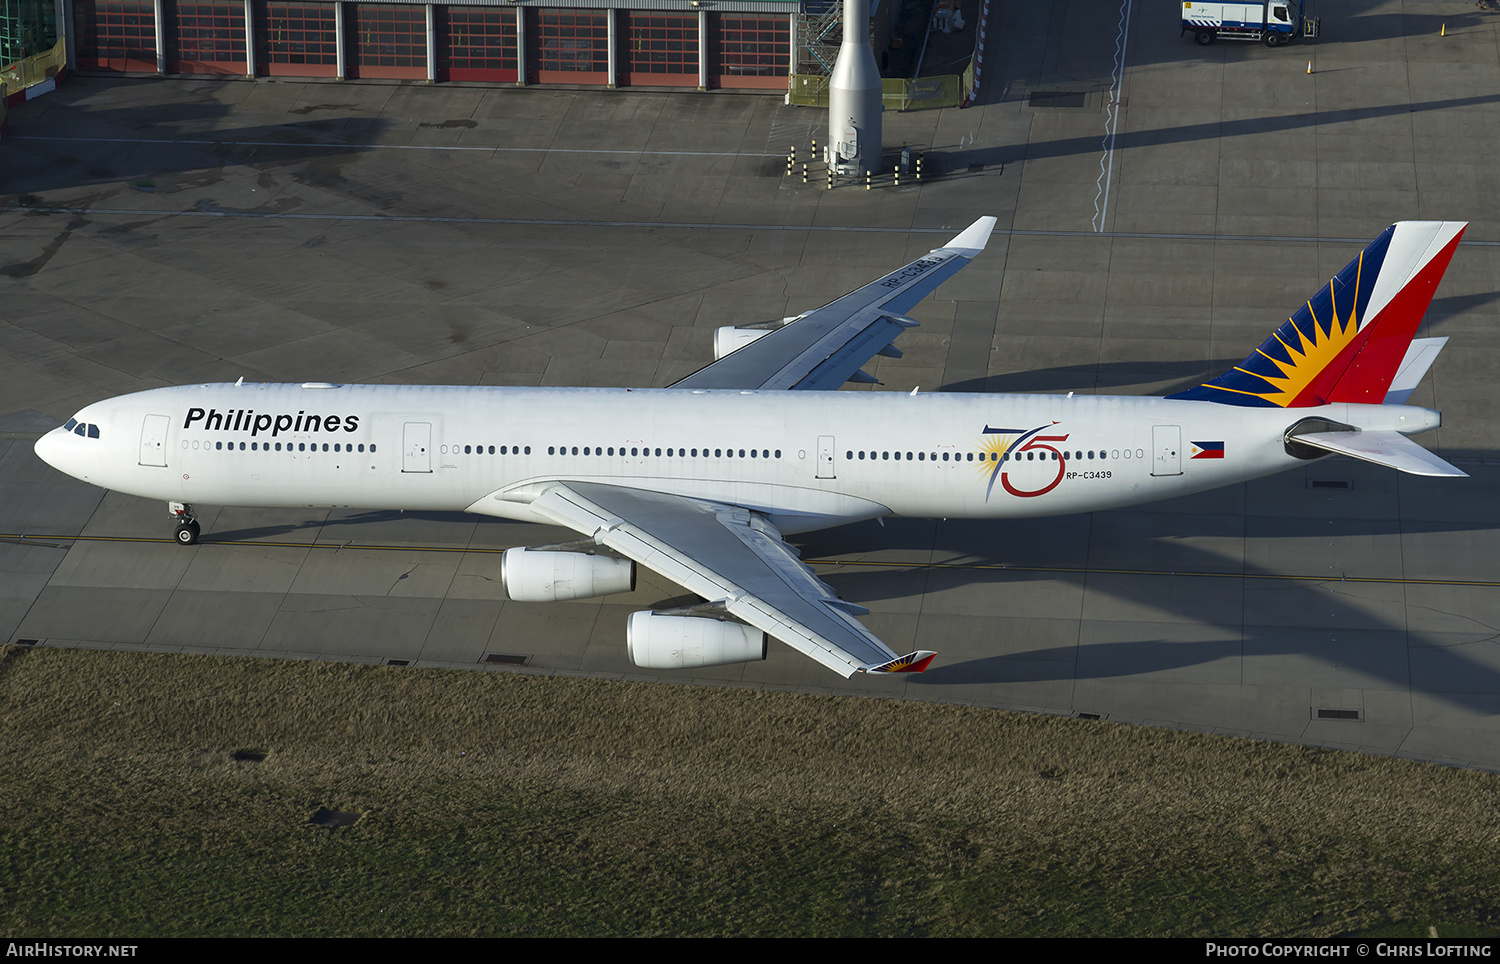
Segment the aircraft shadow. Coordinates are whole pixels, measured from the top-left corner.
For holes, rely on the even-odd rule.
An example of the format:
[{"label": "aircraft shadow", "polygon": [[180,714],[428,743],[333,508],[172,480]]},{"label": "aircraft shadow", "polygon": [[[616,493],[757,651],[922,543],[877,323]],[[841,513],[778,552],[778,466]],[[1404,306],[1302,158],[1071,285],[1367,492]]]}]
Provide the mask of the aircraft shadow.
[{"label": "aircraft shadow", "polygon": [[[921,582],[904,581],[903,592],[891,593],[892,583],[862,565],[820,575],[850,601],[872,607],[917,593],[990,586],[1000,598],[1025,599],[1033,586],[1072,580],[1121,603],[1123,625],[1161,623],[1203,627],[1203,639],[1088,640],[1017,650],[997,627],[994,641],[1003,654],[940,664],[915,679],[916,684],[938,686],[1122,678],[1187,670],[1225,660],[1307,658],[1337,667],[1340,678],[1377,678],[1393,689],[1412,689],[1474,713],[1491,713],[1500,694],[1500,662],[1492,656],[1500,630],[1466,614],[1454,614],[1459,630],[1440,633],[1387,621],[1374,611],[1377,593],[1342,581],[1342,572],[1318,580],[1254,564],[1257,540],[1307,538],[1316,519],[1228,514],[1245,522],[1238,535],[1222,514],[1177,512],[1172,515],[1173,535],[1142,540],[1141,572],[1129,573],[1118,546],[1101,547],[1113,560],[1093,559],[1101,549],[1092,530],[1129,531],[1129,525],[1110,526],[1112,512],[1031,520],[965,520],[963,531],[949,537],[932,521],[896,520],[881,528],[868,523],[811,534],[799,540],[805,559],[908,552],[951,554],[956,543],[970,552],[942,560],[956,568],[931,569]],[[1500,528],[1500,516],[1489,520],[1339,519],[1337,538],[1354,539],[1487,531]],[[1191,539],[1243,539],[1244,556],[1225,556],[1195,548]],[[1173,598],[1192,600],[1201,591],[1225,600],[1221,619],[1212,606],[1191,603],[1191,622],[1172,608]],[[1084,544],[1060,554],[1044,541],[1048,530]],[[1301,626],[1291,614],[1323,615],[1331,598],[1341,618],[1325,625],[1316,617]],[[1225,586],[1227,570],[1240,569],[1238,590]],[[1117,512],[1171,511],[1171,502]],[[902,563],[893,559],[884,571],[900,572]],[[1142,615],[1142,609],[1160,611],[1158,621]],[[1002,617],[1006,608],[998,599],[992,611]],[[987,544],[1007,551],[971,551]],[[1168,569],[1179,583],[1164,585]],[[997,625],[1022,625],[997,618]],[[1142,593],[1160,591],[1154,601]]]},{"label": "aircraft shadow", "polygon": [[[1149,130],[1129,130],[1117,133],[1114,142],[1116,151],[1201,141],[1229,141],[1240,136],[1315,128],[1393,116],[1461,108],[1500,102],[1500,93],[1406,103],[1282,114],[1274,116],[1221,120]],[[940,175],[965,171],[969,165],[981,164],[987,167],[1082,154],[1097,154],[1101,148],[1101,135],[1091,134],[1086,136],[1027,142],[971,150],[935,148],[925,155],[923,163]]]},{"label": "aircraft shadow", "polygon": [[[194,101],[163,104],[148,117],[138,108],[116,110],[88,108],[86,97],[99,89],[86,78],[61,87],[46,99],[52,111],[44,135],[33,135],[21,111],[11,117],[7,139],[0,146],[0,162],[5,168],[4,191],[26,206],[46,206],[42,193],[95,186],[107,188],[116,198],[120,189],[153,193],[200,192],[218,183],[231,166],[273,167],[290,178],[318,187],[352,188],[343,179],[341,163],[348,155],[362,153],[384,138],[390,123],[382,118],[343,113],[315,119],[269,123],[224,129],[218,124],[232,109],[223,104]],[[56,112],[67,109],[69,96],[79,100],[80,124],[56,120]],[[278,212],[289,200],[277,198],[258,210]],[[300,109],[336,111],[353,105],[329,104]],[[398,195],[373,199],[391,203],[401,199]],[[80,134],[76,140],[67,136],[75,128]],[[77,198],[66,205],[77,208]]]}]

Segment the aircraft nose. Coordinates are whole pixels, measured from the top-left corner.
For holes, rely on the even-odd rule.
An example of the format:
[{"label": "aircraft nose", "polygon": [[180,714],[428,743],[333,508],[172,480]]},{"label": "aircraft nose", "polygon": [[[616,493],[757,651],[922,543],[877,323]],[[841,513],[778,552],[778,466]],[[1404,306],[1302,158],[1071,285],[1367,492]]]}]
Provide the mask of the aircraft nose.
[{"label": "aircraft nose", "polygon": [[34,445],[34,450],[38,457],[51,466],[62,471],[66,471],[61,464],[62,448],[65,443],[63,437],[65,433],[60,428],[41,436]]}]

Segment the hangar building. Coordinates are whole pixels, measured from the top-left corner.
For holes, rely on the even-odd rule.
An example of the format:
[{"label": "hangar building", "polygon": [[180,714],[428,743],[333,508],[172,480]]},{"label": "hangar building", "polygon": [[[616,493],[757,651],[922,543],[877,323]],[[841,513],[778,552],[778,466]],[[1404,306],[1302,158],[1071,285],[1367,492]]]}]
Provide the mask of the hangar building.
[{"label": "hangar building", "polygon": [[181,0],[71,0],[68,62],[77,69],[150,73],[496,82],[500,83],[786,89],[792,63],[794,23],[803,9],[802,0],[468,0],[456,3],[418,3],[405,0],[227,0],[218,3]]}]

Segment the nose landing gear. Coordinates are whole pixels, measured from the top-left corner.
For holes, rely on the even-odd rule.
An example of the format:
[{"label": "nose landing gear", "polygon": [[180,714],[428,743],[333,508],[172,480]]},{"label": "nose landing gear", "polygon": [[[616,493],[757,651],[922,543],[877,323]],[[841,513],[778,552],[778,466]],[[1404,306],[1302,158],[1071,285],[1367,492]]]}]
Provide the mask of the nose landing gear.
[{"label": "nose landing gear", "polygon": [[175,540],[180,545],[193,545],[198,542],[200,533],[200,525],[192,515],[191,505],[173,502],[169,506],[169,512],[176,523]]}]

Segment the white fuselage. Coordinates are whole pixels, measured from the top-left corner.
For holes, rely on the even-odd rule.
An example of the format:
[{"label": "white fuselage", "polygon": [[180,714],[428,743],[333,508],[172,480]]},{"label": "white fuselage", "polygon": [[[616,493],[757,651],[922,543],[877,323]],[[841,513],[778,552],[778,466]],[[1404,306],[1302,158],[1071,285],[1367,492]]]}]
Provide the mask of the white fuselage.
[{"label": "white fuselage", "polygon": [[1322,418],[1361,427],[1415,432],[1436,426],[1438,413],[1406,406],[1338,405],[1292,410],[1139,397],[447,387],[347,385],[216,384],[159,389],[98,402],[78,413],[77,421],[98,428],[97,439],[58,429],[38,443],[38,454],[65,472],[110,489],[169,502],[256,506],[306,506],[469,511],[537,522],[519,491],[552,481],[594,481],[728,503],[766,512],[784,533],[807,531],[875,517],[1013,517],[1069,514],[1153,501],[1264,476],[1298,464],[1283,445],[1284,430],[1303,418]]}]

